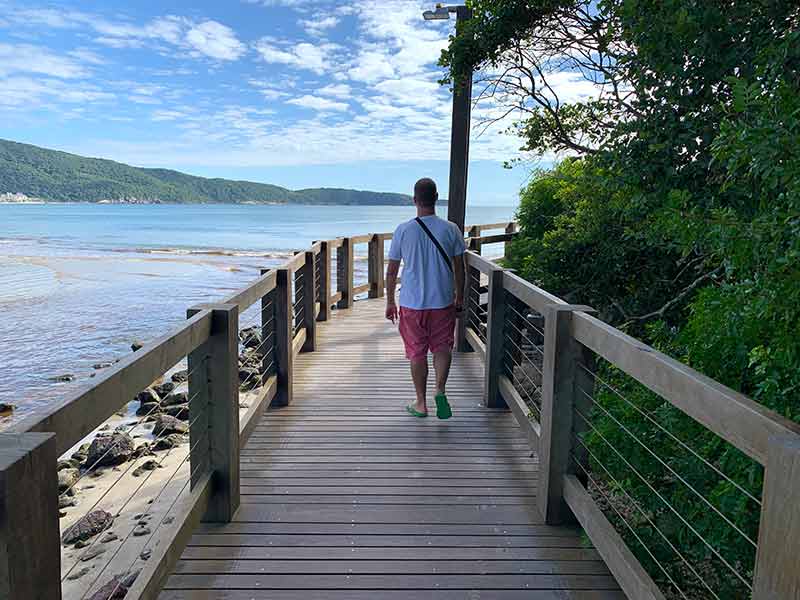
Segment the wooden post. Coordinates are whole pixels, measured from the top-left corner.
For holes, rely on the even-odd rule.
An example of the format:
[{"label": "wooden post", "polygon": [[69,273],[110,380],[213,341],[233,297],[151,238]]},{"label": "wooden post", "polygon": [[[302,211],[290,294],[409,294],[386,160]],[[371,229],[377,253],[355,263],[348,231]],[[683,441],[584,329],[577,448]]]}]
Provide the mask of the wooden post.
[{"label": "wooden post", "polygon": [[[300,310],[303,306],[299,301],[303,293],[307,270],[305,262],[294,271],[293,282],[292,309],[292,319],[293,333],[300,330],[303,326],[304,314],[300,314]],[[297,250],[295,256],[301,253]]]},{"label": "wooden post", "polygon": [[781,600],[800,597],[800,570],[797,563],[800,552],[800,436],[796,435],[774,436],[769,441],[767,462],[765,468],[763,493],[753,593],[753,600]]},{"label": "wooden post", "polygon": [[[189,354],[187,359],[189,411],[189,419],[190,427],[189,431],[190,465],[190,489],[194,490],[197,484],[211,471],[210,456],[210,445],[202,441],[209,433],[210,377],[208,363],[210,356],[210,338]],[[187,319],[208,307],[201,305],[187,309]]]},{"label": "wooden post", "polygon": [[[275,289],[262,296],[261,303],[261,337],[263,346],[262,353],[262,373],[261,380],[263,385],[267,380],[274,369],[275,355]],[[262,275],[268,271],[264,270]]]},{"label": "wooden post", "polygon": [[303,288],[302,295],[304,308],[303,315],[303,326],[306,332],[306,338],[301,350],[303,352],[314,352],[316,344],[316,329],[315,306],[316,302],[315,293],[315,281],[316,273],[315,254],[308,250],[305,254],[306,262],[304,268]]},{"label": "wooden post", "polygon": [[484,401],[487,408],[506,408],[507,406],[498,389],[498,379],[503,369],[505,306],[505,294],[503,286],[503,270],[499,268],[489,273],[488,304],[485,368]]},{"label": "wooden post", "polygon": [[[510,234],[514,234],[517,230],[517,224],[514,222],[510,222],[505,229],[505,233]],[[506,241],[504,244],[504,256],[508,258],[510,247],[510,241]]]},{"label": "wooden post", "polygon": [[238,305],[211,305],[212,313],[211,335],[208,341],[207,380],[209,402],[207,406],[207,425],[209,464],[212,475],[212,491],[204,521],[226,523],[231,521],[240,504],[239,415],[238,328]]},{"label": "wooden post", "polygon": [[537,497],[540,511],[547,524],[554,525],[576,521],[564,499],[563,488],[564,476],[574,470],[574,464],[570,457],[574,432],[573,416],[576,405],[585,415],[587,399],[578,391],[582,388],[579,372],[583,372],[579,364],[589,364],[585,357],[587,351],[571,336],[572,313],[576,311],[591,311],[590,307],[571,305],[550,305],[545,308],[545,337],[541,408],[541,429],[539,455],[540,472]]},{"label": "wooden post", "polygon": [[291,281],[291,271],[287,269],[278,269],[276,275],[275,312],[275,341],[277,384],[276,394],[272,401],[272,406],[288,406],[292,399],[292,371],[293,353],[292,349],[293,339]]},{"label": "wooden post", "polygon": [[318,321],[326,321],[329,319],[331,304],[330,300],[331,294],[331,258],[329,242],[322,240],[320,254],[320,271],[318,275],[320,282],[320,292],[318,300],[320,304],[320,311],[318,317]]},{"label": "wooden post", "polygon": [[374,234],[369,243],[368,269],[370,288],[368,298],[380,298],[384,297],[385,282],[384,281],[384,241],[380,234]]},{"label": "wooden post", "polygon": [[0,434],[0,597],[4,600],[24,599],[37,600],[61,600],[61,569],[60,565],[61,547],[58,516],[57,456],[55,435],[51,433],[23,433],[19,434]]},{"label": "wooden post", "polygon": [[478,238],[480,238],[481,233],[481,229],[479,225],[475,225],[470,227],[468,231],[469,243],[469,249],[475,252],[480,255],[481,253],[481,243]]},{"label": "wooden post", "polygon": [[354,265],[353,246],[350,238],[343,238],[342,244],[337,250],[337,291],[342,293],[342,297],[337,304],[338,308],[342,309],[351,308],[353,300],[353,277]]}]

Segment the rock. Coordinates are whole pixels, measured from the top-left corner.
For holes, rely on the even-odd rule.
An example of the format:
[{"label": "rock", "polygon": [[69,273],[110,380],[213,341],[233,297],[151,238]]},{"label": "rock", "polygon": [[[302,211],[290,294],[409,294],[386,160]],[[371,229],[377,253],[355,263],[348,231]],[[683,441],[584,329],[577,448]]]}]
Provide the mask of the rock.
[{"label": "rock", "polygon": [[180,405],[169,406],[163,409],[163,413],[181,420],[185,421],[189,420],[189,404],[178,404]]},{"label": "rock", "polygon": [[182,383],[188,381],[188,370],[182,370],[172,373],[171,380],[176,383]]},{"label": "rock", "polygon": [[109,435],[100,435],[93,440],[89,448],[86,461],[91,468],[92,465],[101,466],[114,466],[125,462],[129,460],[134,450],[134,442],[130,435],[120,432],[116,432]]},{"label": "rock", "polygon": [[160,397],[153,388],[149,387],[138,393],[135,399],[140,402],[140,404],[152,403],[153,402],[157,403],[160,402]]},{"label": "rock", "polygon": [[161,401],[161,406],[168,406],[180,404],[184,404],[188,402],[188,392],[173,392],[164,397]]},{"label": "rock", "polygon": [[157,414],[160,410],[160,404],[157,402],[148,402],[143,404],[137,409],[136,414],[138,416],[144,416],[153,414]]},{"label": "rock", "polygon": [[161,466],[159,462],[151,459],[146,461],[139,466],[134,470],[132,474],[134,477],[138,477],[148,471],[152,471]]},{"label": "rock", "polygon": [[113,362],[101,362],[93,365],[92,366],[93,369],[98,370],[104,369],[113,366]]},{"label": "rock", "polygon": [[128,574],[119,574],[115,576],[95,592],[88,600],[122,600],[125,596],[135,580],[139,572]]},{"label": "rock", "polygon": [[156,417],[153,432],[156,436],[168,435],[175,433],[181,434],[188,433],[189,429],[188,424],[174,417],[168,415],[160,414]]},{"label": "rock", "polygon": [[164,382],[163,384],[157,385],[152,388],[158,395],[162,400],[166,397],[175,389],[176,385],[172,382]]},{"label": "rock", "polygon": [[133,536],[136,537],[141,537],[145,535],[147,535],[151,533],[151,529],[147,526],[139,525],[133,531]]},{"label": "rock", "polygon": [[80,560],[83,562],[86,562],[104,553],[106,549],[99,546],[95,545],[80,556]]},{"label": "rock", "polygon": [[12,414],[15,409],[14,405],[7,403],[0,403],[0,416],[8,416]]},{"label": "rock", "polygon": [[105,544],[119,539],[118,535],[115,533],[110,531],[104,535],[103,538],[101,538],[100,542]]},{"label": "rock", "polygon": [[239,369],[240,390],[250,390],[260,386],[261,384],[259,369],[250,367],[243,367]]},{"label": "rock", "polygon": [[65,495],[66,496],[60,496],[58,506],[59,509],[63,509],[69,507],[74,506],[78,503],[74,497],[70,497]]},{"label": "rock", "polygon": [[80,471],[76,468],[68,468],[66,469],[62,469],[58,471],[58,485],[59,493],[62,493],[71,488],[77,483],[80,477]]},{"label": "rock", "polygon": [[54,382],[70,382],[75,380],[76,376],[72,374],[63,374],[62,375],[52,376],[47,379]]},{"label": "rock", "polygon": [[66,578],[69,580],[76,580],[85,575],[91,570],[87,566],[80,569],[69,574]]},{"label": "rock", "polygon": [[165,450],[173,448],[178,446],[183,443],[187,441],[185,437],[181,434],[173,433],[157,440],[154,447],[155,450]]},{"label": "rock", "polygon": [[80,519],[63,533],[61,541],[65,544],[69,544],[87,540],[110,527],[113,523],[113,516],[100,508],[89,513]]},{"label": "rock", "polygon": [[132,459],[135,459],[150,455],[150,456],[154,455],[151,448],[150,444],[146,442],[138,446],[137,446],[132,455]]},{"label": "rock", "polygon": [[135,341],[131,343],[131,349],[134,353],[135,352],[141,349],[144,345],[144,343],[138,340]]},{"label": "rock", "polygon": [[71,460],[76,461],[80,465],[85,463],[90,445],[89,443],[85,443],[79,447],[77,451],[71,456]]},{"label": "rock", "polygon": [[57,470],[60,471],[66,469],[78,468],[81,463],[71,458],[66,460],[59,460],[57,464]]},{"label": "rock", "polygon": [[240,331],[239,336],[243,346],[247,348],[255,348],[261,346],[261,331],[259,326],[251,326]]}]

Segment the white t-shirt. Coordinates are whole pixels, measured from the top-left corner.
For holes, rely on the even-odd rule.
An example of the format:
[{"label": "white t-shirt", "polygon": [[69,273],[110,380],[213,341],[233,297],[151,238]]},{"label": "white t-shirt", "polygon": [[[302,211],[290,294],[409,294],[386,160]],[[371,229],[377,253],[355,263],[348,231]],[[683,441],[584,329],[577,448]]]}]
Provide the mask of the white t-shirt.
[{"label": "white t-shirt", "polygon": [[[435,245],[414,218],[398,226],[393,235],[389,253],[389,260],[403,260],[402,282],[399,299],[400,306],[416,310],[446,308],[454,303],[454,276]],[[463,235],[456,225],[435,215],[420,217],[450,258],[464,254],[465,246]]]}]

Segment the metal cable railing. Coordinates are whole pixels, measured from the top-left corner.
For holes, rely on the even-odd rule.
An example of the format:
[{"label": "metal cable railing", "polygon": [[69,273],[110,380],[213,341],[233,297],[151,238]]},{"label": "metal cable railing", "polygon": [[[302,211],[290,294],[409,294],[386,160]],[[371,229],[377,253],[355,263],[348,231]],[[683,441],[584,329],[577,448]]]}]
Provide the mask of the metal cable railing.
[{"label": "metal cable railing", "polygon": [[581,372],[591,384],[591,389],[577,388],[572,456],[578,472],[589,485],[588,489],[612,523],[664,591],[670,590],[680,598],[749,598],[752,593],[760,508],[761,467],[720,438],[700,426],[637,382],[602,359],[595,370],[579,363]]},{"label": "metal cable railing", "polygon": [[534,319],[540,319],[540,315],[534,315],[529,308],[511,294],[504,292],[505,318],[503,324],[503,371],[538,420],[541,415],[541,390],[543,374],[543,332],[533,324]]}]

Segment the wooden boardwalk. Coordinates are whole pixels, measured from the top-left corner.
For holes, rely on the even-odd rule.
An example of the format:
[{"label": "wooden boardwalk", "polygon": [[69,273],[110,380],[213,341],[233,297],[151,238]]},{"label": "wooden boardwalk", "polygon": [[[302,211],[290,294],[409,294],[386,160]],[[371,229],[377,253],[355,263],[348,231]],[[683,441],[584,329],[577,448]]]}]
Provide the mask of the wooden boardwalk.
[{"label": "wooden boardwalk", "polygon": [[455,415],[450,421],[411,419],[402,409],[414,396],[397,329],[383,319],[383,300],[359,301],[352,310],[338,311],[319,329],[317,351],[295,358],[293,405],[266,413],[241,454],[241,506],[232,524],[200,525],[160,596],[161,600],[329,600],[432,599],[621,600],[625,597],[599,556],[576,528],[544,526],[535,505],[537,462],[510,413],[487,410],[480,405],[483,367],[476,355],[457,354],[448,391]]}]

